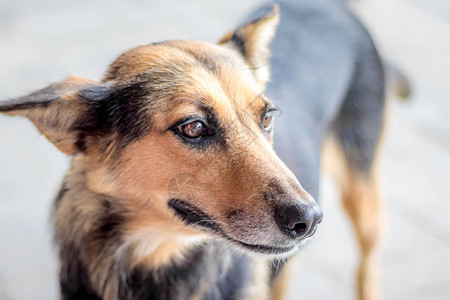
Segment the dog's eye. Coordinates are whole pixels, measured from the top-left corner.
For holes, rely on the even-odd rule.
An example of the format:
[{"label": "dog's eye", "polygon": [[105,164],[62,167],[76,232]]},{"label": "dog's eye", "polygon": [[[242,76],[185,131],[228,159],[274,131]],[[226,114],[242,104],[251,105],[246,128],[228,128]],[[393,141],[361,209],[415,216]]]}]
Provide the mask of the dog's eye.
[{"label": "dog's eye", "polygon": [[265,131],[270,131],[272,126],[273,118],[272,112],[270,111],[269,111],[265,113],[262,119],[262,126]]},{"label": "dog's eye", "polygon": [[200,121],[193,121],[188,123],[178,126],[178,131],[186,137],[191,138],[196,138],[201,136],[205,133],[206,129],[206,126]]}]

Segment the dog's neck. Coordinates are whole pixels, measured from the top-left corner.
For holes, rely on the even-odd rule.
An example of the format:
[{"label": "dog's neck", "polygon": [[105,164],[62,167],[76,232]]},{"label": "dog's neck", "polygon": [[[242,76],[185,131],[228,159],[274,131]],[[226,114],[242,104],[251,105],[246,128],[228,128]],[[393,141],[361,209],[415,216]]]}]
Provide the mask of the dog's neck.
[{"label": "dog's neck", "polygon": [[[267,274],[265,266],[259,272],[261,277],[257,281],[251,271],[254,266],[255,260],[238,252],[226,242],[218,241],[201,234],[187,234],[183,231],[177,232],[177,226],[168,226],[169,222],[163,218],[151,220],[152,214],[138,216],[136,211],[130,211],[124,202],[105,194],[93,190],[88,183],[88,174],[92,169],[92,164],[87,167],[87,162],[81,158],[75,157],[59,194],[55,202],[55,217],[56,239],[60,249],[61,263],[61,287],[63,292],[76,297],[87,295],[99,295],[106,299],[132,299],[137,296],[147,298],[189,299],[193,297],[213,299],[229,298],[237,292],[248,295],[257,294],[262,300],[267,293],[267,288],[261,290],[260,286],[267,286]],[[246,290],[241,289],[246,285]]]}]

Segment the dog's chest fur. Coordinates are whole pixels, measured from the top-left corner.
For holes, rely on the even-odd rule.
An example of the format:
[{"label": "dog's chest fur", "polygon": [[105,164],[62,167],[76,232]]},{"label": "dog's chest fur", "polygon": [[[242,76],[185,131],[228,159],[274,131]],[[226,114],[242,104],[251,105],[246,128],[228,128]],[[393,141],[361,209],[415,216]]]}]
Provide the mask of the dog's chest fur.
[{"label": "dog's chest fur", "polygon": [[241,299],[241,295],[245,293],[243,287],[247,285],[250,279],[250,263],[249,258],[234,252],[230,251],[229,246],[221,242],[212,242],[211,244],[198,247],[190,251],[185,261],[167,268],[163,268],[155,272],[148,271],[141,269],[135,269],[128,278],[126,291],[123,291],[124,298],[153,299],[237,299]]},{"label": "dog's chest fur", "polygon": [[[118,295],[109,295],[108,299],[200,299],[241,299],[249,297],[248,288],[252,277],[249,258],[232,251],[222,242],[212,242],[211,244],[203,245],[191,250],[186,255],[186,260],[157,270],[150,270],[142,267],[138,267],[129,272],[120,269],[117,274],[115,266],[112,271],[123,278],[118,278],[116,289]],[[61,283],[62,294],[68,299],[103,299],[106,295],[100,295],[94,291],[86,280],[89,276],[75,249],[66,249],[66,254],[72,253],[71,261],[66,261],[62,264],[70,264],[61,270],[67,274],[61,274],[64,279]],[[111,286],[106,281],[103,286]]]}]

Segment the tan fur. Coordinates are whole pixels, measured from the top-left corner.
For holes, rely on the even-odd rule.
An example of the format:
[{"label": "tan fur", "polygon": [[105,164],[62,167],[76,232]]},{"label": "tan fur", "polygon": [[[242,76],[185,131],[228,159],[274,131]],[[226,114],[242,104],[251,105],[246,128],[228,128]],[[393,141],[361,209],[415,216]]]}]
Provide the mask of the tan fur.
[{"label": "tan fur", "polygon": [[254,300],[267,300],[271,299],[270,294],[270,289],[268,285],[263,283],[268,281],[269,276],[269,272],[266,259],[259,259],[255,258],[254,266],[252,272],[252,278],[249,285],[244,291],[244,295],[243,299]]},{"label": "tan fur", "polygon": [[287,289],[289,282],[290,276],[292,273],[292,266],[296,263],[294,262],[295,258],[293,258],[286,262],[281,271],[277,276],[271,290],[271,300],[280,300],[285,299],[285,297]]},{"label": "tan fur", "polygon": [[356,277],[357,281],[358,300],[374,300],[379,299],[378,290],[378,273],[375,252],[382,230],[382,201],[380,196],[375,165],[369,174],[359,174],[351,169],[347,164],[342,151],[337,144],[334,138],[330,137],[327,141],[324,150],[324,163],[325,167],[333,176],[339,185],[341,192],[341,197],[343,206],[353,225],[359,246],[360,252],[360,259]]}]

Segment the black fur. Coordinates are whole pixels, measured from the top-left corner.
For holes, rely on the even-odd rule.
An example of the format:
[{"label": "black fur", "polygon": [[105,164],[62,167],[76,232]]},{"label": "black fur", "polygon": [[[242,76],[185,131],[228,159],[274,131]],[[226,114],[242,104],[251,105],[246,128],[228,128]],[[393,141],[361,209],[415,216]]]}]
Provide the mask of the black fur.
[{"label": "black fur", "polygon": [[[373,164],[382,129],[383,123],[385,104],[385,96],[384,94],[385,86],[382,63],[373,46],[366,51],[374,53],[367,53],[361,61],[357,64],[352,84],[344,101],[338,116],[334,122],[332,128],[333,132],[336,136],[348,164],[353,170],[363,175],[369,173]],[[366,69],[376,70],[379,76],[375,76],[367,73]],[[370,79],[370,85],[366,84]]]},{"label": "black fur", "polygon": [[60,272],[60,290],[63,300],[102,300],[91,288],[89,282],[89,275],[87,271],[87,267],[81,258],[80,251],[77,247],[71,244],[72,245],[60,245],[60,252],[61,261]]},{"label": "black fur", "polygon": [[69,190],[66,186],[66,185],[67,184],[63,183],[56,197],[54,202],[56,207],[66,194]]},{"label": "black fur", "polygon": [[[97,85],[93,85],[86,87],[79,91],[78,95],[81,100],[87,104],[89,111],[84,114],[84,118],[77,123],[74,129],[79,132],[77,146],[81,149],[86,149],[85,140],[87,136],[102,137],[106,143],[99,145],[106,149],[111,149],[118,153],[129,144],[137,140],[151,131],[152,127],[152,117],[151,119],[152,108],[160,100],[170,97],[172,93],[176,92],[175,83],[171,90],[167,84],[160,84],[174,81],[172,72],[166,72],[148,71],[135,76],[131,78],[125,83],[119,83],[107,82]],[[115,147],[110,147],[112,143],[116,143]]]},{"label": "black fur", "polygon": [[[213,242],[212,244],[204,245],[190,251],[184,261],[179,263],[174,263],[170,266],[157,270],[145,270],[141,268],[137,268],[130,273],[127,279],[126,283],[122,283],[119,290],[120,299],[175,300],[180,300],[189,299],[193,294],[197,294],[201,289],[200,299],[211,300],[225,300],[240,299],[236,297],[243,287],[245,287],[249,279],[249,263],[248,258],[238,254],[232,250],[223,242]],[[231,262],[230,266],[227,261]]]},{"label": "black fur", "polygon": [[[65,299],[87,299],[92,300],[101,299],[101,296],[96,293],[90,285],[91,278],[87,270],[91,264],[97,264],[96,268],[102,268],[103,259],[107,259],[110,254],[122,244],[122,225],[126,222],[125,213],[123,209],[118,208],[117,204],[112,204],[110,199],[104,198],[102,201],[102,211],[98,212],[99,217],[92,226],[90,231],[84,238],[81,245],[77,245],[73,243],[65,244],[64,237],[56,236],[56,240],[60,242],[60,256],[61,260],[60,277],[60,285],[61,293]],[[119,270],[123,268],[122,263],[119,261],[111,265],[109,270],[106,270],[109,279],[120,276]],[[75,216],[81,218],[81,214],[75,214]]]},{"label": "black fur", "polygon": [[[137,267],[130,271],[123,270],[119,273],[126,274],[124,278],[120,278],[118,291],[120,300],[181,300],[188,299],[193,295],[198,293],[201,287],[200,299],[211,300],[228,300],[239,299],[238,296],[250,279],[249,258],[235,252],[224,242],[213,242],[190,250],[186,255],[186,259],[180,262],[175,262],[170,265],[157,270],[153,270]],[[87,267],[83,261],[79,250],[73,245],[68,245],[62,248],[61,254],[64,259],[61,267],[60,288],[64,300],[73,300],[77,299],[88,300],[98,300],[102,298],[89,286]],[[113,272],[118,269],[113,268]],[[114,272],[113,276],[118,276]]]},{"label": "black fur", "polygon": [[104,243],[115,244],[120,244],[121,232],[121,227],[127,220],[125,216],[125,209],[117,209],[117,204],[113,204],[110,199],[103,199],[102,201],[103,211],[100,218],[95,222],[96,226],[95,226],[93,231],[87,240],[95,241],[96,242],[100,241],[104,241]]},{"label": "black fur", "polygon": [[[136,80],[126,84],[109,85],[111,84],[89,86],[79,92],[79,96],[87,103],[90,108],[92,113],[75,128],[84,134],[95,135],[102,135],[116,133],[120,134],[118,138],[120,143],[119,147],[126,145],[146,134],[151,130],[151,121],[148,115],[148,110],[149,104],[145,98],[149,96],[148,81]],[[82,140],[85,136],[80,134],[79,144],[83,145]]]},{"label": "black fur", "polygon": [[238,31],[234,33],[233,34],[230,40],[230,41],[235,47],[242,55],[244,57],[246,56],[247,52],[245,45],[245,41]]},{"label": "black fur", "polygon": [[232,210],[226,214],[226,218],[231,221],[238,219],[244,214],[245,214],[245,211],[241,209],[234,209]]}]

